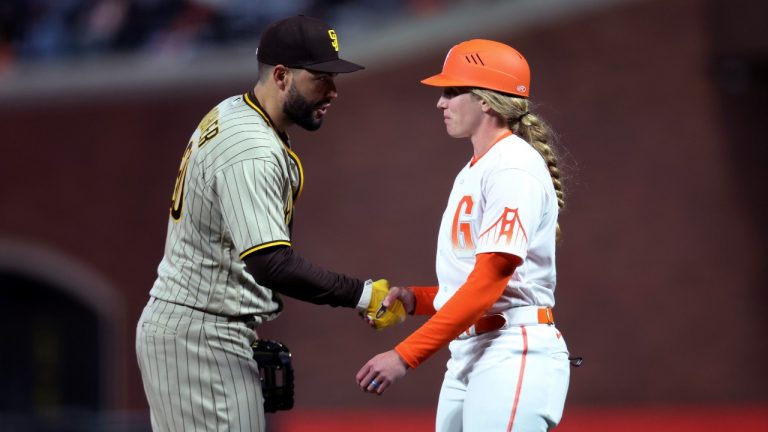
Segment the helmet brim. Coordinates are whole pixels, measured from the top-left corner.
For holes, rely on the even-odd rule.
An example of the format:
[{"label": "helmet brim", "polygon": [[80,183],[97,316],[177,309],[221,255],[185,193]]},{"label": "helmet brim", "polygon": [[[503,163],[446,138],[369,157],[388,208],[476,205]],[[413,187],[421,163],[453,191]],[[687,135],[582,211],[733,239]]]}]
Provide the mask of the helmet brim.
[{"label": "helmet brim", "polygon": [[[484,85],[478,85],[465,79],[452,77],[444,73],[441,73],[427,78],[420,81],[425,85],[444,88],[447,87],[464,87],[486,89],[496,91],[505,94],[526,98],[529,96],[528,89],[524,87],[520,87],[513,89],[506,85],[494,85],[491,83]],[[518,80],[516,78],[507,76],[501,76],[505,79],[512,78],[513,82]]]},{"label": "helmet brim", "polygon": [[453,78],[442,73],[421,80],[421,83],[429,86],[440,87],[466,87],[470,85],[459,79]]}]

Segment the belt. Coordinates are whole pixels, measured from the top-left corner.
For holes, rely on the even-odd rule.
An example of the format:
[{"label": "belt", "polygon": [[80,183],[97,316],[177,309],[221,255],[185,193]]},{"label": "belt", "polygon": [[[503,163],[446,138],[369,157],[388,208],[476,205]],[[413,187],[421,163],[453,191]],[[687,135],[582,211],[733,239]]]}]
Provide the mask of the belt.
[{"label": "belt", "polygon": [[511,326],[537,325],[539,324],[554,325],[554,319],[551,307],[527,306],[521,307],[514,307],[498,313],[482,316],[464,332],[458,336],[458,339],[464,339],[492,331],[510,327]]}]

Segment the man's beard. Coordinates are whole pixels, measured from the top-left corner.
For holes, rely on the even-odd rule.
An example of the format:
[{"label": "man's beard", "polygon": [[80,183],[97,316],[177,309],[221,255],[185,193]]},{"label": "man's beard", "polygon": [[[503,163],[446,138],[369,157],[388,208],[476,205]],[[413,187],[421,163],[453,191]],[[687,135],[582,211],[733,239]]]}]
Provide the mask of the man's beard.
[{"label": "man's beard", "polygon": [[287,98],[283,106],[283,112],[292,122],[309,131],[313,131],[319,129],[322,124],[323,118],[314,116],[314,111],[320,104],[314,106],[305,98],[300,94],[293,83],[289,89]]}]

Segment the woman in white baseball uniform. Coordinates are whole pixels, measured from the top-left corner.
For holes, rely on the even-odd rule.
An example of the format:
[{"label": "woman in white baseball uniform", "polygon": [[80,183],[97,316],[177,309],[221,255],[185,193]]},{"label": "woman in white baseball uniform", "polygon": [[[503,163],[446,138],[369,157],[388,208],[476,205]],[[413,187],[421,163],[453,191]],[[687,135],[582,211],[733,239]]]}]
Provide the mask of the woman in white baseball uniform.
[{"label": "woman in white baseball uniform", "polygon": [[442,72],[421,82],[444,89],[436,107],[442,111],[447,133],[454,138],[470,138],[474,155],[457,176],[440,226],[436,260],[437,286],[392,288],[384,304],[399,297],[410,314],[433,316],[392,350],[373,357],[357,374],[357,382],[364,391],[379,394],[447,344],[451,354],[440,393],[436,418],[437,431],[546,431],[557,425],[561,418],[569,382],[569,355],[563,336],[554,325],[555,249],[559,235],[558,214],[563,205],[563,190],[549,127],[529,109],[530,69],[524,57],[516,50],[496,41],[474,39],[454,46],[446,57]]}]

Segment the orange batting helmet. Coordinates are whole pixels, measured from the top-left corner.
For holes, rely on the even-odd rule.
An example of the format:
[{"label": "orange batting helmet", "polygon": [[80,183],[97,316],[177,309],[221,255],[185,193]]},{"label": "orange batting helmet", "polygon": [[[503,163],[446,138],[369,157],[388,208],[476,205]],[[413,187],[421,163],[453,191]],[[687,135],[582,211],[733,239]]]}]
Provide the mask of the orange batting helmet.
[{"label": "orange batting helmet", "polygon": [[530,71],[527,61],[518,51],[505,44],[489,40],[479,39],[475,39],[456,44],[447,54],[441,73],[420,81],[424,84],[439,87],[475,87],[493,90],[525,97],[529,97]]}]

